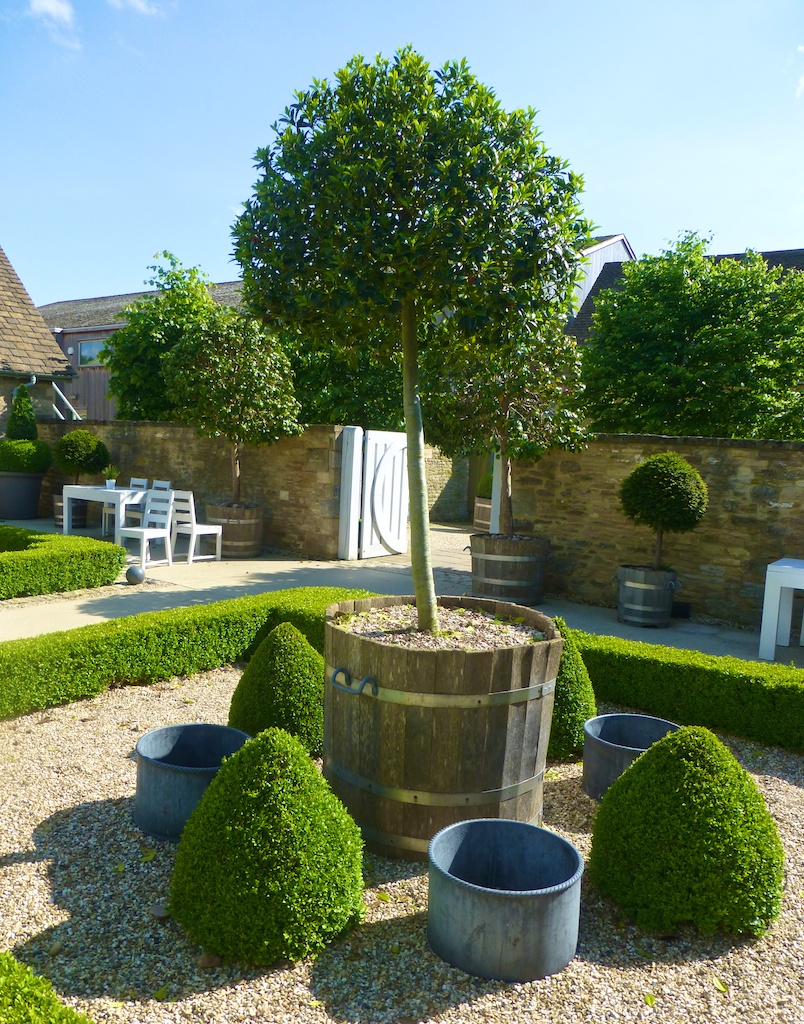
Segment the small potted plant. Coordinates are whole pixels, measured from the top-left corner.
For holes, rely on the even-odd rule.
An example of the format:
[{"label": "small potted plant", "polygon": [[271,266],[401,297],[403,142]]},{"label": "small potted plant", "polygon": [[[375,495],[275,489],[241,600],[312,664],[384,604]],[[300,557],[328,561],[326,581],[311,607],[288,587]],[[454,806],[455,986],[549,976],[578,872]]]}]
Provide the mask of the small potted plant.
[{"label": "small potted plant", "polygon": [[116,484],[116,480],[119,473],[119,468],[115,465],[110,463],[101,470],[101,472],[105,480],[107,489],[113,489]]},{"label": "small potted plant", "polygon": [[634,469],[620,486],[619,497],[624,514],[637,524],[647,526],[655,532],[653,563],[649,566],[622,565],[618,567],[618,620],[626,624],[659,627],[668,626],[671,617],[674,593],[680,586],[676,572],[662,565],[662,549],[664,533],[686,533],[698,525],[706,511],[708,503],[708,490],[700,474],[678,453],[667,451],[650,457]]},{"label": "small potted plant", "polygon": [[0,440],[0,518],[12,520],[37,518],[42,478],[51,463],[52,453],[46,442],[38,440],[38,434],[32,402],[26,385],[20,385],[16,390],[6,425],[6,437]]},{"label": "small potted plant", "polygon": [[[82,427],[65,433],[56,443],[53,451],[55,465],[65,473],[73,476],[72,484],[77,484],[81,474],[98,474],[110,463],[109,452],[105,444],[95,435]],[[72,511],[72,526],[80,528],[86,525],[87,501],[74,500]],[[54,495],[54,509],[56,525],[63,525],[63,498],[60,492]]]}]

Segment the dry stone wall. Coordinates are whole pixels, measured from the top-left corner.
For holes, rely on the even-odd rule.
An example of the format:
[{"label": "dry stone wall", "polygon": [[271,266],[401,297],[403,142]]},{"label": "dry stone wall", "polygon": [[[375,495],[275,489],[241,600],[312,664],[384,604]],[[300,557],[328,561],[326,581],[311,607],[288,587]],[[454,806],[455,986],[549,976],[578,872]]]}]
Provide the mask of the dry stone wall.
[{"label": "dry stone wall", "polygon": [[685,457],[701,474],[709,487],[709,509],[700,526],[690,533],[666,535],[663,548],[663,561],[678,572],[683,586],[676,599],[692,603],[692,612],[754,627],[760,623],[766,564],[784,556],[804,558],[804,443],[622,435],[598,435],[582,453],[551,452],[537,463],[519,463],[514,466],[513,500],[516,528],[521,532],[545,535],[552,541],[545,590],[577,601],[616,607],[616,569],[619,564],[647,564],[651,561],[654,535],[647,527],[637,527],[622,515],[617,495],[620,482],[641,461],[658,452],[673,450]]},{"label": "dry stone wall", "polygon": [[[324,559],[337,559],[338,549],[342,426],[311,426],[302,435],[265,446],[245,446],[242,457],[242,500],[262,505],[264,546]],[[158,422],[88,421],[80,423],[38,423],[40,437],[52,444],[64,433],[78,426],[92,431],[105,442],[124,482],[133,476],[170,480],[176,489],[193,490],[200,509],[206,501],[229,501],[231,494],[231,472],[229,446],[222,440],[200,438],[193,428]],[[443,519],[461,518],[459,511],[467,506],[466,483],[468,471],[430,448],[426,460],[430,501],[435,519],[440,505]],[[44,477],[39,515],[52,514],[52,494],[71,481],[53,467]],[[89,506],[90,521],[98,521],[101,505],[93,503]],[[83,483],[101,483],[99,477],[79,481]]]}]

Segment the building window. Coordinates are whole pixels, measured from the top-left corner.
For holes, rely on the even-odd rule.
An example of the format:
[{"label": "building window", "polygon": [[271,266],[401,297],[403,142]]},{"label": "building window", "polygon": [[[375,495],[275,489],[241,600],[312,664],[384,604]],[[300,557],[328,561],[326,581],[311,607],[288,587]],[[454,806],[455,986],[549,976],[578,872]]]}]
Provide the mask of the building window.
[{"label": "building window", "polygon": [[79,365],[83,367],[103,365],[99,357],[100,353],[105,347],[105,341],[79,342]]}]

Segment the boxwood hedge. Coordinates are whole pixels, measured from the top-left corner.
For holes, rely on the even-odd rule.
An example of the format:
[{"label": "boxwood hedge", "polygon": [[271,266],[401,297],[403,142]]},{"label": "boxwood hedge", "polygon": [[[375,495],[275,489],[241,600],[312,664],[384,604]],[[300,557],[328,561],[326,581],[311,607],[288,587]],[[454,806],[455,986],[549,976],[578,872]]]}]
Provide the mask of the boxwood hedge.
[{"label": "boxwood hedge", "polygon": [[0,952],[0,1020],[5,1024],[92,1024],[89,1017],[66,1006],[58,997],[47,980],[34,974],[28,967],[18,961],[8,952]]},{"label": "boxwood hedge", "polygon": [[267,634],[280,622],[291,622],[320,653],[324,647],[324,610],[330,603],[372,596],[368,591],[328,587],[310,587],[278,591],[197,606],[145,613],[66,631],[0,643],[0,718],[12,717],[43,708],[94,696],[113,686],[148,683],[178,675],[186,675],[248,658]]},{"label": "boxwood hedge", "polygon": [[597,699],[636,709],[686,725],[698,725],[739,735],[760,743],[780,746],[793,750],[804,750],[804,671],[775,664],[754,662],[573,631],[591,678]]},{"label": "boxwood hedge", "polygon": [[88,538],[49,533],[43,533],[10,526],[0,526],[0,599],[68,591],[102,586],[115,582],[125,563],[125,549],[116,545]]}]

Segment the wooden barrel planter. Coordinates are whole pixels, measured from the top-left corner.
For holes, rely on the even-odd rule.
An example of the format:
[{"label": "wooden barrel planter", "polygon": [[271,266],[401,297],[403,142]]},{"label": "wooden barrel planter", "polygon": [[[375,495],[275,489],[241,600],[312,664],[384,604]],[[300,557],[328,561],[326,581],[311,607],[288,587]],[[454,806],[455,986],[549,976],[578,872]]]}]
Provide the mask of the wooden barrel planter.
[{"label": "wooden barrel planter", "polygon": [[258,556],[262,548],[262,531],[263,527],[262,510],[258,506],[218,505],[208,503],[206,507],[208,524],[222,525],[222,558],[250,558]]},{"label": "wooden barrel planter", "polygon": [[631,625],[662,628],[669,626],[672,613],[675,592],[681,585],[675,572],[671,570],[657,570],[645,567],[620,565],[617,570],[618,590],[618,622]]},{"label": "wooden barrel planter", "polygon": [[492,651],[424,650],[385,644],[336,626],[338,614],[416,602],[407,596],[345,602],[328,607],[325,622],[325,706],[324,775],[361,828],[368,848],[387,856],[426,860],[429,840],[446,825],[481,817],[513,819],[538,824],[542,816],[543,777],[552,716],[555,682],[564,643],[552,620],[537,611],[504,602],[454,597],[439,597],[441,607],[469,607],[520,620],[542,631],[546,640]]},{"label": "wooden barrel planter", "polygon": [[543,537],[509,536],[481,533],[470,536],[472,568],[472,595],[476,597],[488,597],[525,605],[533,605],[542,601],[546,563],[550,546],[549,540]]},{"label": "wooden barrel planter", "polygon": [[473,517],[473,530],[479,533],[488,533],[490,529],[491,519],[491,499],[476,497],[474,502]]},{"label": "wooden barrel planter", "polygon": [[[72,506],[71,525],[73,529],[81,529],[87,527],[87,514],[89,502],[82,499],[73,499]],[[63,499],[60,494],[53,497],[54,509],[54,523],[57,528],[63,529]]]}]

